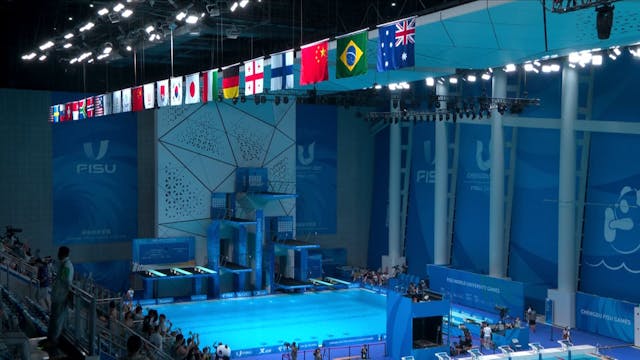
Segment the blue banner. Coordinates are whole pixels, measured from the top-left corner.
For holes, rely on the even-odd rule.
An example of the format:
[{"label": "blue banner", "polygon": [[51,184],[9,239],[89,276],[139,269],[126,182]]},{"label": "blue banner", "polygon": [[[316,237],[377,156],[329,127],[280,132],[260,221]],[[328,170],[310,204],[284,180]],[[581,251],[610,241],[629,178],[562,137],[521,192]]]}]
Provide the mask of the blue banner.
[{"label": "blue banner", "polygon": [[74,263],[74,267],[75,273],[83,275],[86,279],[90,278],[96,283],[115,292],[124,292],[130,287],[129,280],[131,272],[131,260],[116,260],[114,261],[108,261],[85,263]]},{"label": "blue banner", "polygon": [[434,220],[435,147],[435,132],[434,123],[430,122],[416,124],[413,130],[412,155],[409,202],[406,235],[406,260],[409,268],[407,273],[425,275],[426,264],[433,262],[434,252],[433,234]]},{"label": "blue banner", "polygon": [[513,317],[521,317],[524,312],[524,284],[519,282],[454,269],[442,266],[434,265],[427,265],[427,271],[429,276],[430,288],[447,296],[451,302],[499,314],[499,310],[495,307],[502,307],[507,308],[507,313]]},{"label": "blue banner", "polygon": [[162,264],[174,264],[192,261],[195,259],[195,241],[194,237],[174,237],[172,238],[145,238],[133,239],[132,246],[132,254],[133,262],[141,265]]},{"label": "blue banner", "polygon": [[[559,162],[558,158],[559,148],[559,134],[556,130],[519,128],[518,133],[518,142],[511,225],[509,260],[509,276],[514,280],[532,284],[538,284],[547,288],[555,288],[557,283],[557,240],[558,206],[557,202]],[[546,294],[545,289],[526,302],[541,310]]]},{"label": "blue banner", "polygon": [[576,326],[578,329],[621,340],[627,343],[634,343],[634,304],[627,302],[587,294],[579,292],[576,295]]},{"label": "blue banner", "polygon": [[637,136],[618,134],[593,134],[591,138],[591,146],[587,195],[587,205],[585,211],[583,250],[581,259],[580,290],[589,293],[635,302],[640,301],[640,288],[629,284],[637,284],[640,279],[640,166],[636,156],[640,153],[640,143]]},{"label": "blue banner", "polygon": [[387,127],[375,135],[375,156],[373,188],[370,229],[370,240],[368,246],[368,251],[367,264],[370,269],[378,269],[381,265],[382,256],[388,253],[388,218],[387,214],[388,208],[389,166],[389,132]]},{"label": "blue banner", "polygon": [[489,265],[489,204],[491,155],[490,150],[490,127],[485,125],[464,125],[460,127],[459,154],[459,163],[456,196],[456,214],[455,218],[452,254],[452,265],[478,273],[488,273]]},{"label": "blue banner", "polygon": [[137,128],[136,117],[132,112],[82,121],[60,123],[52,125],[53,151],[53,236],[55,244],[120,242],[129,240],[137,235]]},{"label": "blue banner", "polygon": [[299,235],[307,233],[336,234],[337,194],[337,112],[335,106],[297,105],[296,110],[297,125],[296,130],[296,185],[298,197],[296,201],[296,228]]}]

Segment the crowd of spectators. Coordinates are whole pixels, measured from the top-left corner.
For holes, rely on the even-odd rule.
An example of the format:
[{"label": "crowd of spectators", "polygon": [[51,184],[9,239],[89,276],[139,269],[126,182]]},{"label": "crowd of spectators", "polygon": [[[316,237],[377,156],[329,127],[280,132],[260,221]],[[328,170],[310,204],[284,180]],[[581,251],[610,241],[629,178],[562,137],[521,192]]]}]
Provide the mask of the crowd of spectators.
[{"label": "crowd of spectators", "polygon": [[390,277],[389,273],[380,269],[376,271],[363,268],[354,268],[352,271],[352,282],[359,282],[363,284],[374,286],[386,286],[387,283]]}]

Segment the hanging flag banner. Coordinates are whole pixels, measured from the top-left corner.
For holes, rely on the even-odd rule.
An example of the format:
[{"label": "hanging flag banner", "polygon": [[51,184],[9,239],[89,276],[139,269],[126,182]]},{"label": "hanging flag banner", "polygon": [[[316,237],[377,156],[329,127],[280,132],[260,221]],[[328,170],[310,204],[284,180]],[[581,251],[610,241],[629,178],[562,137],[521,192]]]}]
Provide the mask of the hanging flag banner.
[{"label": "hanging flag banner", "polygon": [[181,76],[177,77],[171,78],[171,98],[170,102],[171,106],[182,105],[183,99],[182,91],[183,85],[183,77]]},{"label": "hanging flag banner", "polygon": [[310,44],[304,45],[301,49],[302,56],[301,57],[301,70],[300,85],[305,85],[312,84],[328,80],[328,39],[327,39]]},{"label": "hanging flag banner", "polygon": [[217,97],[218,93],[218,74],[217,70],[210,70],[202,72],[202,102],[205,103],[212,101],[215,101],[215,97]]},{"label": "hanging flag banner", "polygon": [[73,114],[72,110],[73,106],[73,102],[69,102],[65,104],[65,118],[63,119],[60,120],[62,121],[68,121],[73,119]]},{"label": "hanging flag banner", "polygon": [[200,84],[199,73],[193,73],[185,77],[186,81],[186,86],[185,91],[186,89],[185,101],[184,99],[185,104],[192,104],[200,102]]},{"label": "hanging flag banner", "polygon": [[271,74],[271,91],[274,91],[286,89],[292,89],[294,85],[293,65],[294,61],[294,49],[279,53],[272,54],[270,58]]},{"label": "hanging flag banner", "polygon": [[95,117],[99,117],[101,116],[108,115],[109,108],[107,104],[107,99],[111,98],[110,97],[110,96],[103,94],[94,97],[94,99]]},{"label": "hanging flag banner", "polygon": [[337,47],[336,48],[336,78],[345,78],[365,74],[367,71],[367,64],[366,49],[368,38],[368,32],[366,29],[336,38]]},{"label": "hanging flag banner", "polygon": [[72,120],[79,120],[79,102],[77,101],[73,101],[72,103],[71,101],[72,109]]},{"label": "hanging flag banner", "polygon": [[223,95],[225,99],[231,99],[239,97],[239,64],[235,64],[223,69],[223,78],[222,82],[223,88]]},{"label": "hanging flag banner", "polygon": [[139,111],[143,110],[143,87],[141,86],[137,86],[132,89],[132,95],[133,99],[132,102],[132,111]]},{"label": "hanging flag banner", "polygon": [[86,113],[86,104],[85,99],[80,99],[82,100],[77,101],[78,105],[78,119],[80,120],[85,119],[87,118]]},{"label": "hanging flag banner", "polygon": [[264,59],[265,58],[261,57],[254,60],[248,62],[244,64],[245,84],[245,95],[253,95],[263,93],[264,73],[263,69],[264,63]]},{"label": "hanging flag banner", "polygon": [[132,111],[132,90],[131,88],[127,88],[122,90],[122,112],[128,112]]},{"label": "hanging flag banner", "polygon": [[144,85],[144,91],[143,89],[144,99],[144,108],[146,109],[150,109],[154,108],[155,102],[155,92],[154,83],[149,83]]},{"label": "hanging flag banner", "polygon": [[116,114],[117,113],[121,113],[122,111],[122,90],[117,90],[119,91],[114,91],[112,94],[112,113]]},{"label": "hanging flag banner", "polygon": [[50,106],[49,122],[51,122],[56,123],[60,121],[59,109],[59,105]]},{"label": "hanging flag banner", "polygon": [[85,98],[86,117],[89,118],[93,118],[94,116],[94,107],[93,96],[92,96]]},{"label": "hanging flag banner", "polygon": [[377,68],[379,72],[413,66],[415,65],[415,57],[414,53],[415,41],[415,17],[405,19],[386,24],[378,25],[379,31],[379,40],[377,64]]},{"label": "hanging flag banner", "polygon": [[169,105],[169,81],[167,80],[159,80],[161,81],[157,81],[156,86],[157,96],[157,101],[158,107],[164,107]]}]

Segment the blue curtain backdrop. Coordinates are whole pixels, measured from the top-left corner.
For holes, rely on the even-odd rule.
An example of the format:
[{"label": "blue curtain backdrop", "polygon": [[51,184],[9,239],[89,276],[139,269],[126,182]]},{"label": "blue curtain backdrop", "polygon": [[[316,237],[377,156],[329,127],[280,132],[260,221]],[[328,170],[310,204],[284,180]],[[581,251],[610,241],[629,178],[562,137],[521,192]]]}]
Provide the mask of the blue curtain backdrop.
[{"label": "blue curtain backdrop", "polygon": [[137,235],[137,126],[135,113],[125,113],[97,118],[53,124],[53,233],[54,243],[61,245],[79,243],[85,244],[129,241]]},{"label": "blue curtain backdrop", "polygon": [[627,286],[638,282],[640,271],[640,186],[640,165],[635,156],[640,153],[640,143],[636,135],[604,134],[593,134],[591,141],[590,167],[585,218],[580,290],[598,295],[633,301],[640,301],[640,289],[636,286]]},{"label": "blue curtain backdrop", "polygon": [[490,127],[485,125],[463,125],[460,130],[460,138],[459,143],[460,149],[456,196],[456,213],[454,227],[452,254],[452,266],[482,274],[488,273],[489,204],[490,152]]},{"label": "blue curtain backdrop", "polygon": [[387,213],[388,209],[389,159],[389,133],[388,128],[386,128],[375,135],[375,158],[373,187],[370,231],[371,237],[368,248],[368,267],[372,269],[378,269],[381,265],[381,257],[388,253],[388,218]]},{"label": "blue curtain backdrop", "polygon": [[433,232],[434,216],[435,146],[435,128],[433,122],[417,123],[413,130],[412,155],[409,201],[409,207],[406,234],[406,259],[410,274],[421,275],[426,275],[426,264],[433,262],[434,254]]},{"label": "blue curtain backdrop", "polygon": [[296,184],[298,196],[296,203],[296,226],[299,237],[309,233],[330,234],[336,233],[337,193],[336,189],[337,179],[337,111],[335,106],[297,105],[296,110],[297,125],[296,130]]}]

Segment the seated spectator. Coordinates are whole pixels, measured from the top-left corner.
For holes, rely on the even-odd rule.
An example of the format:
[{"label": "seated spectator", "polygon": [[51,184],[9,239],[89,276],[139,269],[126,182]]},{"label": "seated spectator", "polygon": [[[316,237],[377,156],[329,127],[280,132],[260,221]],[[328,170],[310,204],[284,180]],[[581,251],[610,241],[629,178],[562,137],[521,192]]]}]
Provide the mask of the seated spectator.
[{"label": "seated spectator", "polygon": [[142,353],[142,339],[137,335],[131,335],[127,341],[127,355],[125,360],[150,360],[147,356]]}]

